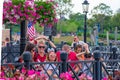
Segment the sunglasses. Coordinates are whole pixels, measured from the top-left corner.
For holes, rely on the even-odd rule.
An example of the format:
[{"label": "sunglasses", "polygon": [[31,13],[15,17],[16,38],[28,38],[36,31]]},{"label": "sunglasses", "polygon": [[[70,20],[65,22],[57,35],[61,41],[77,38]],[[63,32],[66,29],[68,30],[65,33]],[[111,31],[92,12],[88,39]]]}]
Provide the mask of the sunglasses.
[{"label": "sunglasses", "polygon": [[45,46],[39,46],[39,48],[45,48]]}]

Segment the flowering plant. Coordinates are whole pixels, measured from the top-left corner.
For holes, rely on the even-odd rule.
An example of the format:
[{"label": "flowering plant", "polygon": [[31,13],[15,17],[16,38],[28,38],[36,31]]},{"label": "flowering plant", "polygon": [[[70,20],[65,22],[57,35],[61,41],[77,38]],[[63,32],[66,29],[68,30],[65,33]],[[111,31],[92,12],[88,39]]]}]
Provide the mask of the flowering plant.
[{"label": "flowering plant", "polygon": [[72,75],[70,73],[66,72],[65,73],[61,73],[60,76],[61,80],[73,80]]},{"label": "flowering plant", "polygon": [[57,22],[56,15],[55,6],[56,8],[54,1],[50,1],[52,0],[44,2],[42,1],[26,0],[7,0],[9,1],[5,1],[3,5],[3,23],[9,22],[14,24],[18,24],[21,22],[19,21],[26,20],[33,21],[34,23],[39,22],[41,26],[44,26],[46,24],[50,26],[54,23],[52,22]]},{"label": "flowering plant", "polygon": [[[13,68],[8,68],[10,69],[5,68],[5,65],[4,67],[2,66],[0,74],[0,80],[7,80],[5,79],[10,80],[46,80],[48,78],[47,75],[43,74],[40,74],[40,72],[32,70],[27,70],[26,68],[22,68],[20,72],[20,70],[16,70],[15,73]],[[7,69],[7,70],[6,71],[6,69]],[[11,71],[10,72],[10,70],[11,70]]]}]

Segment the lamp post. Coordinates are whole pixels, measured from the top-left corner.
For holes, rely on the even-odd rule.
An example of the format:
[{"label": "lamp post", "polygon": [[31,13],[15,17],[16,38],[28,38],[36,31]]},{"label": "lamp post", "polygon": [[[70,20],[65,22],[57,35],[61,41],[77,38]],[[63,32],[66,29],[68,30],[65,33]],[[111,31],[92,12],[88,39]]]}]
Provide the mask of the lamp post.
[{"label": "lamp post", "polygon": [[86,0],[82,3],[83,11],[84,14],[85,12],[85,16],[84,27],[84,42],[87,42],[86,36],[87,28],[87,16],[89,5],[88,1]]}]

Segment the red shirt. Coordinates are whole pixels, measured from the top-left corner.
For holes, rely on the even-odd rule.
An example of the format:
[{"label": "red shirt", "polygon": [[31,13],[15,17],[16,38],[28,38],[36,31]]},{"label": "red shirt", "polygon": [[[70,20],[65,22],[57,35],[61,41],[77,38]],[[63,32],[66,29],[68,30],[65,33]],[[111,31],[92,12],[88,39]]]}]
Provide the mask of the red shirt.
[{"label": "red shirt", "polygon": [[68,55],[68,61],[77,61],[79,59],[76,57],[76,53],[71,51]]},{"label": "red shirt", "polygon": [[[79,59],[76,57],[76,53],[71,51],[68,55],[67,61],[77,61]],[[57,54],[58,61],[61,61],[60,55],[60,51],[58,51]],[[72,63],[70,64],[72,68],[73,67],[75,66],[75,63]]]},{"label": "red shirt", "polygon": [[56,52],[56,55],[59,63],[61,60],[60,55],[60,51]]},{"label": "red shirt", "polygon": [[42,58],[38,53],[35,53],[34,57],[34,61],[37,62],[45,62],[46,58],[46,56],[45,54]]},{"label": "red shirt", "polygon": [[[76,53],[71,51],[68,55],[68,57],[67,61],[74,61],[78,60],[76,56]],[[60,55],[60,51],[59,50],[56,54],[59,62],[60,61],[61,61]]]}]

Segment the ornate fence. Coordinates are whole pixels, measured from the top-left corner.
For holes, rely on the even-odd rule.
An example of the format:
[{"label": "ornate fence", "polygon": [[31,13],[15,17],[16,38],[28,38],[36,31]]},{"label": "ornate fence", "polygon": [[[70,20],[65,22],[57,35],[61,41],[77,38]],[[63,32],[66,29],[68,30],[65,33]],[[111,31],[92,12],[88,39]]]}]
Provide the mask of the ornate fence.
[{"label": "ornate fence", "polygon": [[[21,70],[24,66],[28,68],[26,69],[32,69],[36,71],[40,71],[36,68],[36,65],[42,66],[40,67],[42,68],[44,72],[41,72],[42,75],[43,73],[47,75],[48,76],[50,80],[53,80],[53,77],[55,73],[57,77],[60,78],[60,74],[64,72],[68,72],[72,73],[72,77],[76,80],[79,80],[80,75],[84,74],[85,72],[85,74],[90,76],[94,79],[92,80],[102,80],[103,77],[106,77],[111,76],[109,77],[114,78],[115,76],[115,71],[119,71],[120,69],[120,53],[119,51],[120,49],[115,47],[107,47],[103,46],[99,47],[95,47],[91,48],[92,53],[93,51],[94,56],[94,60],[78,61],[68,61],[67,63],[66,58],[66,54],[60,55],[62,56],[61,59],[63,61],[59,62],[43,62],[33,63],[28,60],[24,60],[24,63],[15,63],[15,59],[20,56],[19,51],[20,53],[19,46],[20,45],[7,45],[7,47],[2,48],[2,62],[1,60],[2,64],[2,68],[3,66],[5,67],[6,65],[7,71],[11,70],[10,67],[11,64],[14,65],[14,70],[12,71],[14,74],[15,70]],[[45,67],[46,63],[47,64],[53,68],[53,70],[52,75],[51,73],[50,75]],[[79,70],[77,73],[72,65],[73,65],[73,64],[77,66]],[[57,66],[55,68],[53,65],[53,64]],[[7,76],[7,77],[11,76],[6,74]],[[82,67],[80,66],[82,63]],[[3,72],[7,73],[6,71]]]}]

